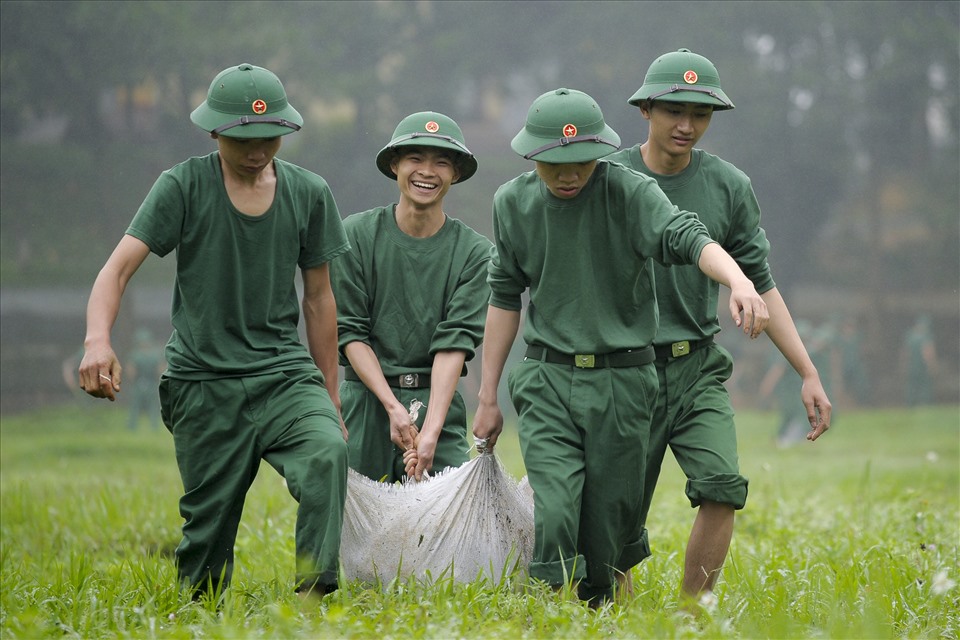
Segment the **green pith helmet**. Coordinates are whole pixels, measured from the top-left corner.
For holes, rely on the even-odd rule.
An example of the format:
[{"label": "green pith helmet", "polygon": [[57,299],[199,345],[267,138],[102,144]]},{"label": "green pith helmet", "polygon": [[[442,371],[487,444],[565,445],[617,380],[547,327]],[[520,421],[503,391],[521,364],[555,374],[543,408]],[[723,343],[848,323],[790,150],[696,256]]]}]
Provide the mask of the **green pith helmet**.
[{"label": "green pith helmet", "polygon": [[246,63],[221,71],[214,79],[209,88],[206,100],[191,113],[191,121],[205,131],[233,138],[271,138],[288,134],[301,129],[304,119],[288,102],[285,91],[278,77],[269,70]]},{"label": "green pith helmet", "polygon": [[410,146],[435,147],[452,151],[458,156],[458,168],[461,176],[454,183],[463,182],[475,174],[478,164],[474,156],[465,145],[463,133],[455,121],[443,114],[429,111],[412,114],[404,118],[397,126],[390,142],[378,154],[376,160],[377,167],[384,175],[393,180],[398,179],[390,166],[394,156],[394,150],[400,147]]},{"label": "green pith helmet", "polygon": [[677,51],[662,55],[651,64],[647,72],[642,86],[629,100],[630,105],[639,106],[645,100],[654,100],[706,104],[712,105],[715,111],[733,109],[734,105],[721,89],[719,74],[715,66],[710,60],[683,47]]},{"label": "green pith helmet", "polygon": [[511,148],[526,159],[555,164],[588,162],[609,155],[620,147],[620,136],[606,124],[599,106],[588,94],[576,90],[561,88],[540,95],[529,108],[524,128],[512,139]]}]

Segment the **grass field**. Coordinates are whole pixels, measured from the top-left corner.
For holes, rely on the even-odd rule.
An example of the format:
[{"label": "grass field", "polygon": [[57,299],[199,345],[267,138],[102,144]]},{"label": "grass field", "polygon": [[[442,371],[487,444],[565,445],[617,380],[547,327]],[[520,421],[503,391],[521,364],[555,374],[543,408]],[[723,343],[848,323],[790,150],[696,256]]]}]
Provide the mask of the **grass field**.
[{"label": "grass field", "polygon": [[[957,638],[960,630],[960,416],[958,407],[842,413],[829,433],[819,441],[779,450],[773,443],[777,416],[769,413],[742,413],[739,421],[742,470],[751,480],[747,508],[739,513],[733,545],[713,602],[697,621],[676,614],[683,547],[694,515],[683,497],[683,478],[668,453],[650,524],[654,556],[634,570],[635,598],[625,606],[610,605],[598,611],[527,584],[519,573],[499,584],[395,581],[375,590],[351,582],[316,606],[302,609],[292,592],[294,504],[276,473],[265,465],[249,495],[237,543],[235,578],[222,608],[184,598],[176,589],[172,553],[179,539],[179,480],[167,431],[126,431],[124,410],[91,401],[65,408],[3,418],[0,427],[0,637],[6,639],[55,637],[214,638],[723,638]],[[508,426],[497,453],[517,478],[524,474],[516,438]]]}]

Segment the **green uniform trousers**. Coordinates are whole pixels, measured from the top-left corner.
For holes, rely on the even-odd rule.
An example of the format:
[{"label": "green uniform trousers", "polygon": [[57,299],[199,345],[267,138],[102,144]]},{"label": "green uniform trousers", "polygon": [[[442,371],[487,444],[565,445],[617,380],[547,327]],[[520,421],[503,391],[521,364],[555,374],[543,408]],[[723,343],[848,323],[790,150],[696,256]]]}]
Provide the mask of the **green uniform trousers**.
[{"label": "green uniform trousers", "polygon": [[736,432],[732,405],[725,383],[732,374],[733,362],[729,353],[718,344],[710,344],[688,355],[676,358],[659,358],[655,363],[659,384],[659,393],[651,431],[644,500],[640,526],[645,527],[654,492],[668,446],[687,478],[685,491],[692,507],[698,507],[704,500],[731,505],[741,510],[746,502],[748,480],[739,473]]},{"label": "green uniform trousers", "polygon": [[295,536],[297,590],[316,589],[323,593],[337,588],[340,542],[347,477],[347,447],[340,428],[338,415],[318,371],[302,370],[236,378],[191,381],[162,377],[160,388],[163,421],[173,435],[177,461],[184,488],[179,510],[185,521],[176,555],[180,582],[193,590],[228,585],[232,576],[235,541],[247,491],[257,475],[262,458],[283,476],[290,494],[299,502]]},{"label": "green uniform trousers", "polygon": [[[403,460],[403,451],[391,441],[389,419],[383,406],[374,394],[360,381],[345,380],[340,385],[341,412],[348,430],[349,465],[357,472],[376,481],[395,482],[406,478]],[[457,467],[468,461],[470,447],[466,438],[466,410],[461,394],[455,392],[437,443],[431,473],[439,472],[448,467]],[[416,422],[418,428],[422,427],[430,392],[429,388],[391,388],[395,396],[404,407],[409,408],[412,401],[416,399],[423,403]]]},{"label": "green uniform trousers", "polygon": [[626,571],[650,554],[637,529],[642,501],[650,424],[657,393],[656,375],[652,364],[620,368],[586,369],[525,359],[511,369],[507,383],[517,414],[521,449],[534,499],[535,543],[528,575],[554,586],[579,581],[578,594],[582,600],[607,599],[613,596],[614,571]]}]

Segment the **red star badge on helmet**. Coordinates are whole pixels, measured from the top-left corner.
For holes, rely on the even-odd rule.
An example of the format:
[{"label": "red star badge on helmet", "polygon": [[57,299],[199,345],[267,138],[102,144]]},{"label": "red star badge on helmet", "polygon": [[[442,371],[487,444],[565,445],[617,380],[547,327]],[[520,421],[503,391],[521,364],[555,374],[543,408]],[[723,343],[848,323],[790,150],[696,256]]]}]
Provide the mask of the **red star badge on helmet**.
[{"label": "red star badge on helmet", "polygon": [[575,137],[577,134],[577,127],[572,124],[567,124],[563,126],[562,130],[564,137]]},{"label": "red star badge on helmet", "polygon": [[267,111],[267,104],[261,99],[257,99],[252,103],[251,107],[254,113],[261,115]]},{"label": "red star badge on helmet", "polygon": [[683,74],[684,81],[688,84],[696,84],[698,81],[698,74],[692,70],[688,70]]},{"label": "red star badge on helmet", "polygon": [[430,120],[425,125],[425,130],[431,133],[435,133],[439,130],[439,126],[437,122]]}]

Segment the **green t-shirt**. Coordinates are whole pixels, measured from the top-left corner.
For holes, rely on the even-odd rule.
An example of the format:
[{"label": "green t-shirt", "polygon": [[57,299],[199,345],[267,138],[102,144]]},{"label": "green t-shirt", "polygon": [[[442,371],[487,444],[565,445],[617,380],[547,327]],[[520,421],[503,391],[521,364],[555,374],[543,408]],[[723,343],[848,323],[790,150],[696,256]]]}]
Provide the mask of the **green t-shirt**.
[{"label": "green t-shirt", "polygon": [[198,380],[316,367],[297,332],[300,308],[296,285],[296,270],[318,267],[349,249],[335,201],[326,182],[320,176],[279,159],[274,160],[277,181],[274,202],[261,216],[247,216],[233,207],[225,188],[217,151],[206,156],[192,158],[162,173],[150,191],[126,232],[142,241],[160,257],[176,249],[177,269],[172,305],[173,332],[166,348],[169,377]]},{"label": "green t-shirt", "polygon": [[[637,145],[608,156],[607,160],[620,163],[634,170],[654,178],[672,203],[683,210],[696,212],[711,236],[733,257],[760,294],[775,287],[767,260],[770,247],[764,231],[760,226],[760,208],[748,177],[733,165],[711,154],[695,148],[689,166],[676,175],[656,175],[646,166]],[[721,330],[717,314],[719,284],[705,275],[695,266],[666,266],[654,265],[653,270],[656,282],[660,312],[660,328],[655,343],[661,345],[683,340],[699,339],[716,334]]]},{"label": "green t-shirt", "polygon": [[552,195],[535,172],[525,173],[500,187],[494,198],[494,236],[497,252],[490,266],[491,304],[503,309],[521,310],[521,296],[528,288],[530,300],[524,328],[524,341],[568,353],[605,353],[651,345],[659,324],[652,269],[652,260],[668,264],[695,264],[704,246],[712,241],[695,214],[680,210],[669,202],[654,180],[620,165],[600,160],[588,183],[574,199],[560,199]]},{"label": "green t-shirt", "polygon": [[399,229],[395,217],[395,204],[348,216],[343,223],[352,249],[331,268],[332,280],[338,307],[338,329],[342,364],[348,364],[342,350],[350,342],[358,341],[369,345],[377,356],[385,375],[391,376],[409,372],[430,373],[435,352],[446,350],[464,351],[470,361],[481,341],[489,291],[486,281],[486,270],[492,247],[492,242],[459,220],[447,217],[439,232],[428,238],[411,237]]}]

